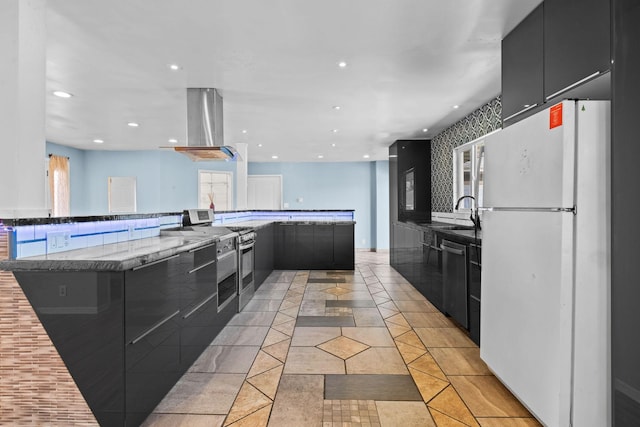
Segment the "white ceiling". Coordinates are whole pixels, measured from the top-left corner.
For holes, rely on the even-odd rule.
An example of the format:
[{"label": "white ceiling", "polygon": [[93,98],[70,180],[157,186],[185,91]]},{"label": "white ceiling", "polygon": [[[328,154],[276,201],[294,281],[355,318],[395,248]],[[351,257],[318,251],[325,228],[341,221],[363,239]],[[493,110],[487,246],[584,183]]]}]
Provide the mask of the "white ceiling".
[{"label": "white ceiling", "polygon": [[[387,147],[398,138],[431,137],[500,93],[500,43],[502,38],[542,0],[106,0],[47,0],[47,140],[82,149],[130,150],[157,149],[175,137],[184,146],[186,139],[186,87],[217,87],[224,98],[224,124],[225,144],[249,143],[249,161],[273,161],[271,155],[279,155],[278,161],[354,161],[387,159]],[[52,96],[54,90],[64,90],[75,95],[68,100]],[[140,124],[137,129],[126,126],[131,120]],[[168,65],[177,64],[182,68],[173,72]],[[98,137],[106,142],[100,145],[91,142]],[[337,67],[340,60],[348,63],[346,68]]]}]

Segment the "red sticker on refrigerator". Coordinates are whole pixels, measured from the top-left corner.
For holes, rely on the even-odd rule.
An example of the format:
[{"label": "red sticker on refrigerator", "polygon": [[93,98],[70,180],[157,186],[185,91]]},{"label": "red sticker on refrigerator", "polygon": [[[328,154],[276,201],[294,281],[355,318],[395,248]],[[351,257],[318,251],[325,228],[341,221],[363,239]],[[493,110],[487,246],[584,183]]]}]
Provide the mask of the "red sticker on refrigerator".
[{"label": "red sticker on refrigerator", "polygon": [[554,128],[562,125],[562,120],[563,104],[561,103],[550,108],[550,115],[549,128],[552,129]]}]

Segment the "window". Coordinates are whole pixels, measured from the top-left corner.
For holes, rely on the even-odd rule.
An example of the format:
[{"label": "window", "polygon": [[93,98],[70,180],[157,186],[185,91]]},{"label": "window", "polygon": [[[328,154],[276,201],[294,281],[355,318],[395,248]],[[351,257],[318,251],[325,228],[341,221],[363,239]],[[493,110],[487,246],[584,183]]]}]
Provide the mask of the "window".
[{"label": "window", "polygon": [[[484,148],[484,140],[486,135],[475,140],[457,147],[453,151],[453,179],[454,183],[453,200],[452,202],[454,207],[459,198],[466,195],[474,197],[477,201],[477,206],[483,206]],[[464,210],[470,210],[473,206],[473,201],[467,198],[460,202],[459,209]]]},{"label": "window", "polygon": [[199,170],[198,197],[198,208],[207,209],[213,205],[215,210],[220,211],[233,210],[232,190],[233,188],[233,174],[230,172],[220,172]]},{"label": "window", "polygon": [[69,158],[55,155],[50,155],[48,165],[49,196],[50,200],[51,216],[55,217],[70,216],[70,194],[69,171]]}]

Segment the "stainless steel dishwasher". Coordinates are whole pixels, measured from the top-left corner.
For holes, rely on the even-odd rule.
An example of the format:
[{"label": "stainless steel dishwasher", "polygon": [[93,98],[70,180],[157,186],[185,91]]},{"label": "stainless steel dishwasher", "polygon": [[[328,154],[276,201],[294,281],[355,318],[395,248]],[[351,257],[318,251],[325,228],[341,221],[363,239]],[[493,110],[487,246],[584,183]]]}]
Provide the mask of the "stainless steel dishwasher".
[{"label": "stainless steel dishwasher", "polygon": [[446,240],[442,240],[441,246],[443,259],[444,305],[445,312],[458,322],[463,328],[468,328],[468,316],[467,263],[467,251],[465,245]]}]

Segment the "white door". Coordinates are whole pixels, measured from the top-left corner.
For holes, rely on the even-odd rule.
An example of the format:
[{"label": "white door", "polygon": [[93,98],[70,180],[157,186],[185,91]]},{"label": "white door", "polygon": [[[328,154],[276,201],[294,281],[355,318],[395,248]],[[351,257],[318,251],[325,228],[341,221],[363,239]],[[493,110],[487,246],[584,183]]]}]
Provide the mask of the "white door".
[{"label": "white door", "polygon": [[207,209],[213,203],[217,211],[233,210],[233,201],[232,197],[233,183],[233,174],[230,172],[222,172],[199,170],[198,195],[198,208]]},{"label": "white door", "polygon": [[282,175],[248,175],[248,209],[259,209],[278,210],[282,209]]}]

